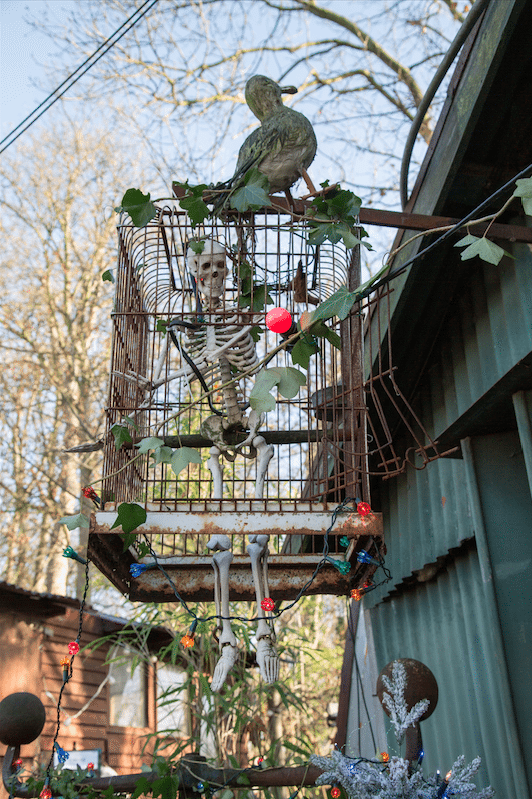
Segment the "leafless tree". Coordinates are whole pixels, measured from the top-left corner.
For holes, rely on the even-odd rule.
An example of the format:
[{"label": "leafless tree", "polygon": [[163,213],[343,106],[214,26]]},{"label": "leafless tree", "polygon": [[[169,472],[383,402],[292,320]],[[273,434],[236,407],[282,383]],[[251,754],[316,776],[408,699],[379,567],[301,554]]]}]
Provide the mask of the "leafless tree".
[{"label": "leafless tree", "polygon": [[[145,134],[166,185],[171,178],[221,179],[232,174],[236,151],[252,120],[244,101],[244,84],[251,75],[259,72],[299,88],[292,102],[312,120],[318,134],[319,156],[312,170],[322,179],[341,179],[359,190],[366,202],[395,188],[398,150],[434,70],[468,9],[468,3],[449,0],[244,0],[159,0],[127,35],[91,70],[93,85],[81,84],[83,98],[103,95]],[[79,0],[67,29],[52,35],[63,42],[64,51],[73,65],[89,54],[142,4],[139,0]],[[434,111],[426,117],[419,133],[425,142],[430,141]]]},{"label": "leafless tree", "polygon": [[2,300],[0,304],[1,349],[4,366],[0,379],[0,425],[4,466],[0,480],[2,503],[0,551],[5,579],[29,588],[65,593],[70,561],[62,557],[63,548],[70,543],[68,529],[57,520],[80,511],[80,488],[90,482],[97,455],[67,455],[63,450],[97,438],[101,431],[107,373],[109,316],[113,289],[101,276],[115,261],[113,200],[119,199],[129,179],[116,142],[108,132],[67,121],[25,141],[0,167],[2,193],[0,227],[3,244],[0,278]]}]

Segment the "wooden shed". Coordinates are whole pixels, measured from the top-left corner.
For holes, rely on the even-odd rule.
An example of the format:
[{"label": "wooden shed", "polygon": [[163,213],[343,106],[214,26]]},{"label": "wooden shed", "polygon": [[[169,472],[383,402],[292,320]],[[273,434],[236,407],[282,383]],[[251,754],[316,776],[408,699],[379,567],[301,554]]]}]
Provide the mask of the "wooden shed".
[{"label": "wooden shed", "polygon": [[[392,581],[365,597],[356,637],[346,752],[372,756],[376,736],[384,734],[372,715],[378,711],[372,703],[376,675],[385,664],[397,657],[416,658],[429,666],[440,685],[439,707],[422,726],[427,771],[447,770],[458,755],[482,758],[481,784],[494,786],[499,797],[530,797],[532,768],[527,749],[532,739],[532,615],[530,609],[532,578],[532,247],[524,239],[532,223],[517,198],[497,222],[518,225],[523,234],[496,241],[509,253],[497,266],[476,259],[463,261],[455,245],[463,231],[418,260],[393,281],[392,310],[389,326],[394,344],[396,380],[432,436],[445,451],[457,446],[455,455],[371,486],[374,506],[382,515]],[[528,0],[492,1],[462,53],[449,86],[447,101],[405,212],[461,219],[532,163],[532,3]],[[417,240],[395,259],[396,269],[428,244]],[[476,216],[483,216],[500,208],[515,188],[515,184]],[[366,710],[359,686],[365,685]],[[397,242],[406,241],[411,233],[402,233]]]},{"label": "wooden shed", "polygon": [[[116,653],[114,635],[123,632],[128,622],[98,612],[87,606],[84,611],[80,649],[73,666],[73,674],[64,692],[60,712],[61,723],[59,743],[75,759],[74,753],[90,750],[96,773],[106,774],[138,772],[142,763],[151,764],[152,747],[147,737],[164,725],[162,712],[157,711],[157,695],[163,681],[161,672],[169,666],[158,662],[154,656],[131,672],[133,650],[123,647]],[[71,598],[33,592],[0,582],[0,700],[11,693],[26,691],[39,696],[46,709],[46,724],[40,737],[33,743],[21,748],[25,770],[48,762],[56,729],[57,703],[63,681],[61,659],[68,655],[68,644],[77,638],[79,627],[79,601]],[[173,640],[171,635],[166,629],[153,627],[147,639],[148,647],[154,654]],[[112,636],[97,648],[89,649],[89,645],[102,636]],[[121,659],[110,662],[119,655]]]}]

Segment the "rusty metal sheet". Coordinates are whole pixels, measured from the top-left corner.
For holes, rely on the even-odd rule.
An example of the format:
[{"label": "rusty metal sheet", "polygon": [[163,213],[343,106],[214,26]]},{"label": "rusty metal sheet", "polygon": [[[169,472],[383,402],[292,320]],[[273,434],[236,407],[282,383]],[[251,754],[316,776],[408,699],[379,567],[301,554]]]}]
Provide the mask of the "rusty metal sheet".
[{"label": "rusty metal sheet", "polygon": [[[278,511],[279,504],[275,503],[276,510],[219,510],[219,503],[216,510],[194,510],[167,512],[147,512],[147,521],[138,528],[138,532],[151,536],[166,534],[199,535],[209,535],[221,534],[247,536],[251,534],[286,535],[323,535],[331,525],[332,511],[322,511],[298,509],[297,513]],[[336,535],[345,535],[349,538],[355,538],[362,535],[380,538],[382,534],[382,514],[374,513],[364,517],[356,513],[338,516],[332,532]],[[111,533],[110,529],[116,518],[116,512],[100,511],[95,514],[95,520],[92,532],[99,534]]]},{"label": "rusty metal sheet", "polygon": [[[187,557],[163,559],[159,562],[175,585],[180,595],[188,601],[212,601],[214,593],[214,575],[210,556]],[[288,565],[286,556],[270,556],[268,560],[268,579],[270,596],[276,600],[287,600],[294,599],[312,575],[321,557],[300,555],[297,560],[291,557]],[[129,596],[132,601],[177,601],[174,591],[165,574],[156,568],[144,572],[137,578],[131,581]],[[255,601],[256,597],[249,558],[244,556],[235,556],[229,572],[231,601]],[[345,595],[349,594],[350,578],[340,573],[330,564],[326,564],[317,574],[305,594],[322,594]]]}]

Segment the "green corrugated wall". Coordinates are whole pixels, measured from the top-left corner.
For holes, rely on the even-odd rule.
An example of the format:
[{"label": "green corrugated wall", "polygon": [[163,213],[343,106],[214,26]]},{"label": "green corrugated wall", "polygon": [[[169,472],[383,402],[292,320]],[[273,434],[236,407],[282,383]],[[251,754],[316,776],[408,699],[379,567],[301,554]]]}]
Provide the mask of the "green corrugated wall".
[{"label": "green corrugated wall", "polygon": [[[462,440],[462,458],[435,461],[423,471],[412,470],[379,486],[387,550],[386,563],[393,575],[391,583],[365,597],[372,622],[378,670],[395,657],[416,657],[433,670],[440,687],[439,707],[423,726],[427,770],[447,770],[457,755],[483,757],[482,784],[491,783],[500,799],[529,799],[532,765],[527,756],[532,740],[532,393],[522,392],[513,396],[517,419],[510,414],[501,431]],[[532,255],[526,245],[515,245],[516,261],[506,260],[499,268],[488,265],[471,266],[471,275],[445,324],[419,388],[422,421],[437,437],[476,401],[482,414],[482,396],[532,350]]]}]

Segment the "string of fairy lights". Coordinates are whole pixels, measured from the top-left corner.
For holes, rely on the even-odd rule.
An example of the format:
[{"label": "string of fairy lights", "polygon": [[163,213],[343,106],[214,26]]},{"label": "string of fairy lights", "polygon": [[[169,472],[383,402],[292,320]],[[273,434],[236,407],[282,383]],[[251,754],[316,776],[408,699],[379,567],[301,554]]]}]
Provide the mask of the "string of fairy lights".
[{"label": "string of fairy lights", "polygon": [[[346,498],[336,506],[331,515],[331,522],[324,534],[322,556],[312,574],[300,589],[293,601],[280,608],[271,597],[265,597],[261,602],[261,609],[269,614],[268,618],[272,620],[278,617],[296,605],[307,592],[321,570],[329,564],[346,576],[351,569],[351,563],[330,556],[329,538],[339,515],[347,513],[368,517],[373,513],[371,505],[358,499]],[[192,618],[190,629],[181,639],[181,643],[187,648],[194,645],[194,635],[199,623],[205,623],[220,619],[250,623],[258,620],[259,616],[245,617],[239,615],[223,616],[214,615],[200,616],[190,606],[179,592],[173,579],[161,563],[148,536],[144,533],[145,544],[154,563],[134,563],[129,566],[133,580],[149,569],[158,569],[164,576],[184,611]],[[357,553],[357,562],[382,569],[384,577],[380,582],[367,581],[363,586],[351,589],[350,598],[359,601],[366,594],[391,580],[391,574],[386,567],[374,538],[370,537],[378,557],[371,556],[368,551],[362,550]],[[70,546],[64,550],[64,556],[85,563]],[[339,543],[347,549],[350,543],[348,536],[342,536]],[[90,486],[83,490],[86,497],[94,490]]]},{"label": "string of fairy lights", "polygon": [[[85,582],[83,594],[80,604],[77,637],[68,644],[68,656],[61,658],[62,676],[62,683],[57,703],[57,715],[51,755],[46,768],[43,788],[40,793],[40,799],[52,799],[51,778],[55,755],[62,766],[70,756],[58,742],[61,726],[61,708],[64,692],[73,674],[74,661],[80,650],[80,643],[83,626],[83,615],[89,588],[89,560],[79,555],[72,547],[67,546],[62,555],[85,566]],[[269,614],[271,619],[278,617],[298,603],[308,590],[321,569],[329,563],[346,575],[352,567],[350,563],[332,558],[329,554],[329,538],[339,514],[357,512],[361,516],[369,516],[372,512],[371,506],[365,502],[346,498],[332,512],[330,526],[325,530],[322,557],[311,576],[302,587],[294,600],[282,608],[276,608],[276,603],[269,597],[264,598],[261,604],[262,609]],[[217,615],[201,617],[193,610],[179,593],[175,583],[159,561],[146,534],[145,539],[154,562],[154,566],[160,570],[169,582],[176,598],[193,620],[189,630],[181,639],[181,643],[186,649],[194,645],[194,636],[198,623],[220,619]],[[374,558],[365,550],[358,553],[357,562],[374,565],[383,570],[384,578],[380,583],[369,583],[358,589],[351,589],[351,599],[360,600],[364,594],[390,580],[391,576],[381,556]],[[133,564],[130,568],[133,576],[138,576],[149,567],[145,564]],[[256,621],[258,617],[246,618],[231,615],[228,619],[246,622]],[[344,535],[340,541],[347,548],[350,540]],[[201,792],[206,787],[199,781],[196,789]],[[340,794],[334,793],[334,785],[331,791],[331,799],[336,799]],[[289,798],[294,799],[300,791],[299,787]],[[89,494],[94,489],[86,488],[83,493]],[[90,773],[95,766],[90,762],[88,769]],[[378,554],[378,549],[373,539],[372,540]],[[220,791],[220,785],[213,790]],[[263,759],[259,758],[259,767]]]}]

